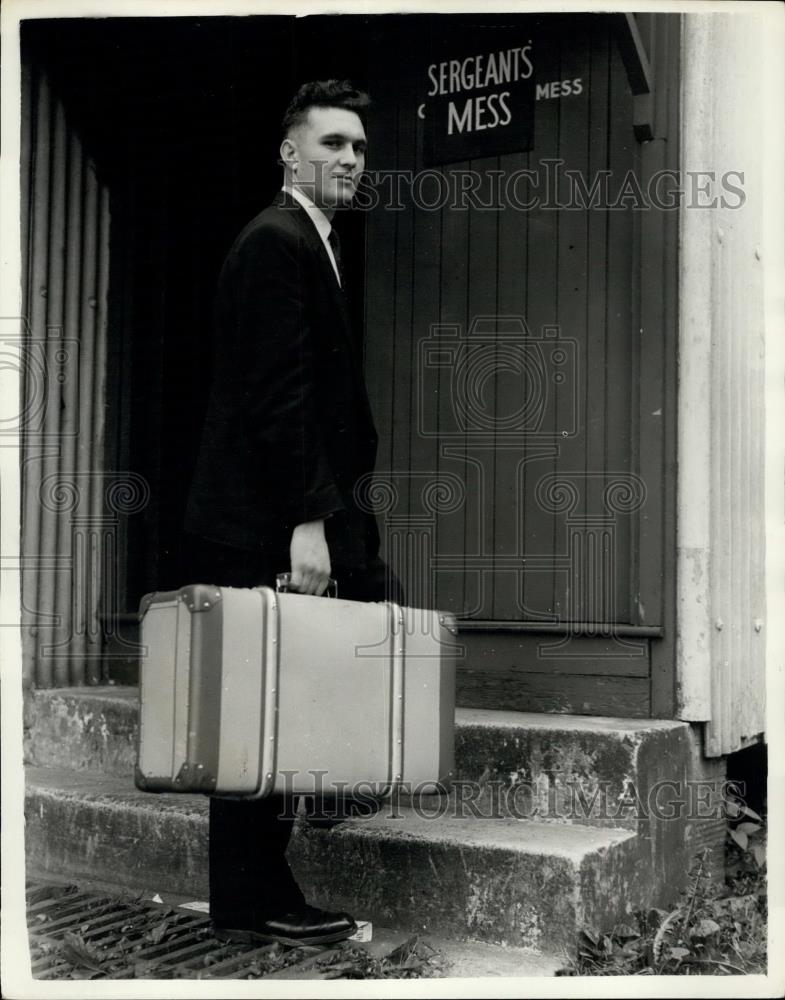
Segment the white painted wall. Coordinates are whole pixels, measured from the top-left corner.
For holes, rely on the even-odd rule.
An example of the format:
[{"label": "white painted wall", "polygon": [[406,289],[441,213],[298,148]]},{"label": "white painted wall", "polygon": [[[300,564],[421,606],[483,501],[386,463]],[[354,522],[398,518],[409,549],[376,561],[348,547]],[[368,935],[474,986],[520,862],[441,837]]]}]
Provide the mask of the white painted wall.
[{"label": "white painted wall", "polygon": [[[782,60],[770,47],[783,18],[771,18],[751,4],[753,13],[684,14],[682,41],[682,180],[688,194],[680,217],[680,258],[678,568],[677,708],[680,719],[706,722],[706,749],[710,756],[733,751],[765,729],[765,662],[775,654],[767,625],[766,505],[778,504],[772,484],[777,470],[781,483],[783,427],[776,422],[777,351],[783,323],[767,313],[763,290],[774,290],[765,280],[778,252],[766,225],[774,220],[781,237],[782,181],[765,158],[766,137],[782,132],[782,100],[767,93],[772,58]],[[713,171],[714,179],[704,182],[718,198],[713,207],[697,207],[691,193],[690,171]],[[723,204],[722,177],[732,172],[730,183],[743,187],[743,199],[728,192]],[[767,408],[767,385],[773,394]]]}]

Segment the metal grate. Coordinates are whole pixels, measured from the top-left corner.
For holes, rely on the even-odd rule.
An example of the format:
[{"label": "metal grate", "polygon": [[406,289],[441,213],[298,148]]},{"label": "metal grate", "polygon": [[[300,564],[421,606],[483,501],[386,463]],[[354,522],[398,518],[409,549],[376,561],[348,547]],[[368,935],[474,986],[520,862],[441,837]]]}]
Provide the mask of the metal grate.
[{"label": "metal grate", "polygon": [[133,897],[114,897],[81,890],[75,885],[54,885],[32,880],[27,887],[27,921],[30,937],[32,977],[44,980],[71,979],[260,979],[286,968],[309,965],[314,957],[326,954],[329,949],[312,947],[287,948],[275,943],[262,946],[221,941],[213,935],[209,916],[179,907],[172,907]]}]

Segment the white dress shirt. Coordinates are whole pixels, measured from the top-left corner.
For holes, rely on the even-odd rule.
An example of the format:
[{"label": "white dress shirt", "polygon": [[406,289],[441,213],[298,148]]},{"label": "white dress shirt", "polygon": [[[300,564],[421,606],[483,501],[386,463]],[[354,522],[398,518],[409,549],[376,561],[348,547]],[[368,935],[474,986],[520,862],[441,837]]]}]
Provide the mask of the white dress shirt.
[{"label": "white dress shirt", "polygon": [[283,190],[289,194],[305,209],[314,225],[324,245],[334,270],[340,287],[340,277],[333,251],[328,239],[332,226],[330,222],[324,214],[306,194],[296,187],[283,186]]}]

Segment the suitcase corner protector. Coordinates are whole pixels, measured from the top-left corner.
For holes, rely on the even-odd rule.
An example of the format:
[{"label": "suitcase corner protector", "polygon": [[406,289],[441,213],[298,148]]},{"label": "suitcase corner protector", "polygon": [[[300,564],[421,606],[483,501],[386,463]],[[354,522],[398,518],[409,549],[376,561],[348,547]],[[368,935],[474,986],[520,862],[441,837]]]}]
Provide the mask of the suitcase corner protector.
[{"label": "suitcase corner protector", "polygon": [[138,613],[140,620],[141,620],[147,612],[157,596],[157,592],[152,592],[144,595],[141,597],[139,605]]},{"label": "suitcase corner protector", "polygon": [[209,584],[197,583],[184,586],[178,590],[165,592],[155,591],[144,595],[140,600],[138,616],[141,621],[154,604],[168,603],[175,601],[180,602],[192,613],[208,611],[220,603],[222,596],[221,588]]},{"label": "suitcase corner protector", "polygon": [[136,788],[141,791],[150,792],[159,790],[156,786],[158,782],[150,781],[138,765],[136,765],[134,771],[134,783]]},{"label": "suitcase corner protector", "polygon": [[437,611],[439,624],[453,635],[457,635],[458,631],[457,621],[455,615],[450,612]]},{"label": "suitcase corner protector", "polygon": [[173,782],[174,789],[189,792],[209,794],[215,792],[217,784],[217,777],[205,768],[203,764],[197,764],[186,762],[181,767]]},{"label": "suitcase corner protector", "polygon": [[177,594],[191,613],[195,613],[209,611],[222,600],[222,592],[218,586],[198,583],[182,587]]}]

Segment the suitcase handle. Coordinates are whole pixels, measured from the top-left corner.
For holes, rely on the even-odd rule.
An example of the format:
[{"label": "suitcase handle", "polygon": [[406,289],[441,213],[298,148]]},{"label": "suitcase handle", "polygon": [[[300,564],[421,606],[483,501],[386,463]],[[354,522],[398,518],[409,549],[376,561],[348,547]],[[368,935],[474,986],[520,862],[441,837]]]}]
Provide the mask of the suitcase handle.
[{"label": "suitcase handle", "polygon": [[[276,574],[276,592],[281,593],[288,593],[291,579],[291,574],[287,572]],[[333,578],[329,578],[328,582],[328,586],[324,596],[335,598],[338,596],[338,587],[337,580]]]}]

